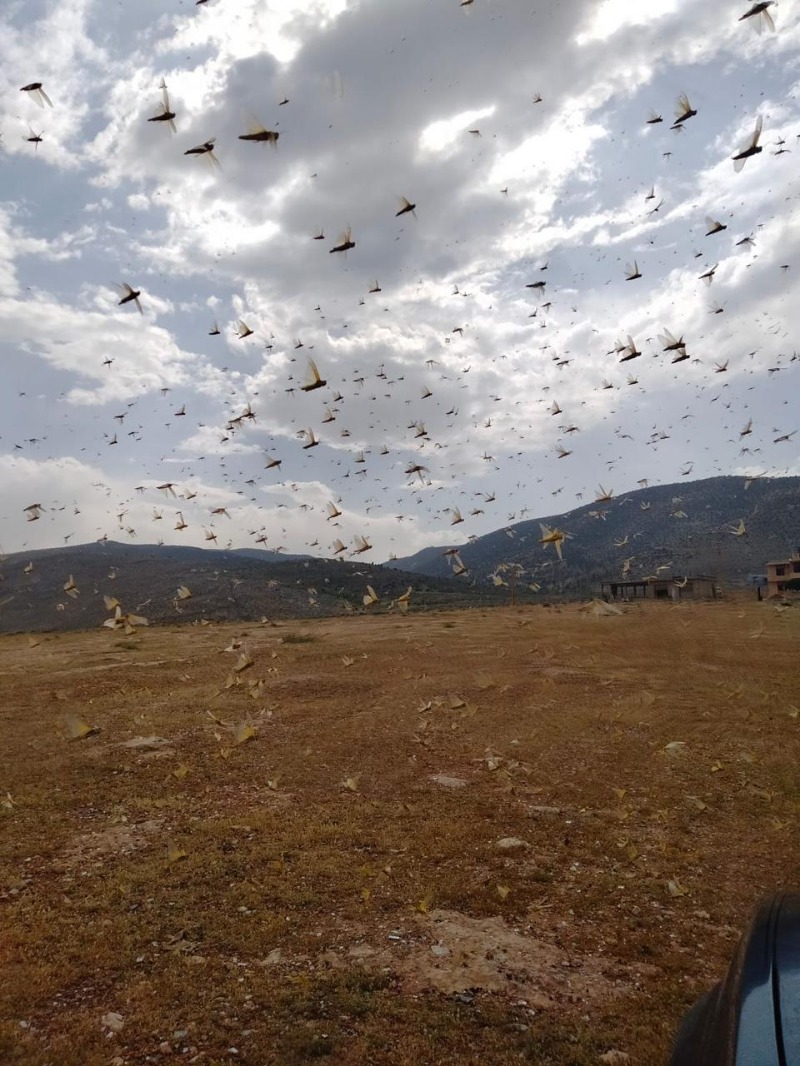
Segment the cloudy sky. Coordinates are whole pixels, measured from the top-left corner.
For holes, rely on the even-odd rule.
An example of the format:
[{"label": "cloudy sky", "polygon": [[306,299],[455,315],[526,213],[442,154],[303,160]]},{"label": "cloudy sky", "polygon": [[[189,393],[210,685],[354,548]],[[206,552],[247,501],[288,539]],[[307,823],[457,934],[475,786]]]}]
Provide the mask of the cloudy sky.
[{"label": "cloudy sky", "polygon": [[[484,533],[521,518],[567,511],[606,488],[621,494],[643,479],[664,483],[725,473],[800,473],[800,436],[776,442],[800,427],[800,360],[794,356],[800,318],[800,103],[800,5],[790,0],[772,8],[777,30],[758,33],[745,1],[631,0],[473,0],[183,0],[150,0],[114,5],[98,0],[5,0],[0,19],[0,547],[6,552],[96,540],[268,547],[330,555],[335,538],[368,537],[373,562]],[[762,150],[737,171],[731,159],[750,139],[759,118]],[[681,92],[698,113],[671,130]],[[280,133],[275,145],[239,139],[257,128]],[[327,385],[303,393],[311,357]],[[176,132],[159,120],[165,79]],[[184,154],[214,137],[214,157]],[[139,303],[120,304],[123,283],[140,292]],[[676,351],[664,351],[666,330],[686,346]],[[53,107],[23,85],[40,82]],[[334,252],[349,226],[354,248]],[[28,521],[24,507],[42,504],[39,521]],[[707,237],[709,216],[728,228]],[[253,332],[239,340],[237,321]]]}]

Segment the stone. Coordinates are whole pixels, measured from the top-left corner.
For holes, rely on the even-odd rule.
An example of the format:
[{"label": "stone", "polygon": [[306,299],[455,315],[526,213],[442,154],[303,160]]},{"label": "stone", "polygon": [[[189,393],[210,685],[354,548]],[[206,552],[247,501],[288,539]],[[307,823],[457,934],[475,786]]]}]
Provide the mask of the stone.
[{"label": "stone", "polygon": [[496,846],[502,850],[514,850],[522,848],[526,848],[530,846],[527,841],[521,839],[516,837],[505,837],[500,839],[496,842]]},{"label": "stone", "polygon": [[443,787],[450,788],[461,788],[466,787],[467,783],[464,779],[452,776],[441,774],[431,775],[431,780]]}]

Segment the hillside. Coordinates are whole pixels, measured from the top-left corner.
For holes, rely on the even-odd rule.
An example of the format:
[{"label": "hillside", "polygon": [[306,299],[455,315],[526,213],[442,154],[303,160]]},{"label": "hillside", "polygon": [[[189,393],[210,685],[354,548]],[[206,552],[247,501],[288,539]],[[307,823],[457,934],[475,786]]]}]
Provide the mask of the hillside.
[{"label": "hillside", "polygon": [[[601,580],[621,576],[623,561],[630,558],[630,578],[649,576],[660,566],[671,566],[674,573],[707,573],[728,584],[745,584],[748,574],[763,573],[767,559],[784,557],[800,542],[800,477],[757,479],[746,488],[742,477],[720,477],[698,481],[647,487],[604,502],[592,502],[568,512],[514,524],[459,546],[460,556],[474,579],[485,583],[501,563],[518,563],[524,568],[527,580],[541,584],[542,590],[570,594],[591,594]],[[440,547],[426,549],[410,557],[395,559],[390,565],[411,573],[442,577],[450,572],[449,562]],[[540,523],[566,531],[570,537],[563,546],[564,563],[559,563],[553,547],[540,545]],[[747,534],[737,538],[730,529],[744,519]]]},{"label": "hillside", "polygon": [[[494,590],[478,590],[448,578],[424,578],[373,564],[300,557],[269,561],[270,553],[240,551],[102,542],[7,555],[0,563],[0,633],[90,628],[99,625],[110,616],[102,597],[116,597],[126,612],[136,612],[155,622],[212,620],[224,621],[333,616],[361,609],[366,585],[371,584],[381,598],[380,611],[413,583],[415,607],[452,606],[499,601]],[[78,592],[73,598],[64,591],[64,585],[72,576]],[[192,598],[177,600],[178,586],[189,587]]]},{"label": "hillside", "polygon": [[298,555],[274,551],[267,549],[244,547],[230,549],[228,553],[244,558],[251,558],[263,562],[281,563],[288,562],[295,562],[313,559],[314,557],[307,555]]},{"label": "hillside", "polygon": [[[69,630],[99,626],[108,615],[102,596],[115,596],[126,610],[140,613],[153,622],[321,617],[360,611],[367,583],[381,596],[380,611],[412,584],[414,607],[483,606],[507,601],[507,591],[495,588],[490,576],[503,564],[519,564],[525,572],[519,583],[520,599],[531,598],[528,584],[539,584],[542,595],[593,596],[601,580],[621,576],[624,560],[629,560],[630,579],[655,573],[657,567],[671,567],[674,573],[707,573],[727,585],[744,585],[749,574],[762,573],[767,560],[787,555],[800,541],[800,478],[758,479],[745,489],[742,477],[722,477],[641,489],[603,503],[593,502],[563,514],[520,522],[456,547],[470,573],[455,579],[441,547],[428,548],[412,556],[383,565],[301,556],[281,556],[256,549],[224,550],[101,542],[7,555],[0,562],[0,632]],[[540,522],[568,533],[561,564],[553,548],[540,545]],[[63,589],[71,575],[79,593],[72,598]],[[191,599],[177,600],[177,588],[183,585],[191,589]],[[745,520],[746,536],[736,537],[729,530]]]}]

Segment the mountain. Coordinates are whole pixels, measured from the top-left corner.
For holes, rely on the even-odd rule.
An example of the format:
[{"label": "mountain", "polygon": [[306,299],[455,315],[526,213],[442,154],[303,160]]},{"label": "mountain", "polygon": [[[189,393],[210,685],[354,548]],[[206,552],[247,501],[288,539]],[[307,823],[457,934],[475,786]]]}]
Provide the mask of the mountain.
[{"label": "mountain", "polygon": [[246,547],[229,549],[229,553],[244,558],[250,558],[265,562],[281,563],[286,562],[293,562],[311,560],[316,558],[308,555],[296,555],[264,549]]},{"label": "mountain", "polygon": [[[535,599],[527,586],[537,584],[543,595],[591,596],[602,580],[620,578],[624,560],[630,560],[629,578],[653,575],[658,567],[671,567],[674,574],[705,573],[726,584],[744,584],[750,574],[762,573],[768,559],[787,557],[800,543],[800,478],[762,478],[746,484],[742,477],[722,477],[649,487],[537,520],[519,522],[457,547],[469,574],[455,579],[440,546],[383,565],[281,554],[255,549],[225,550],[158,545],[129,545],[109,541],[13,554],[0,559],[0,633],[91,628],[110,616],[102,596],[116,597],[126,612],[137,612],[155,623],[319,617],[360,610],[367,583],[380,595],[380,611],[411,585],[414,609],[485,605],[507,602],[507,590],[495,587],[491,577],[504,564],[518,564],[525,572],[518,582],[519,599]],[[567,532],[561,564],[552,545],[542,546],[540,522]],[[79,592],[72,598],[63,588],[71,576]],[[188,586],[192,598],[177,600],[178,586]],[[743,519],[747,533],[739,538],[730,532]]]},{"label": "mountain", "polygon": [[[744,584],[750,574],[763,573],[768,559],[787,557],[800,543],[800,477],[758,478],[745,487],[745,478],[731,476],[643,488],[603,502],[593,502],[562,514],[516,523],[456,547],[473,580],[488,583],[500,564],[517,563],[526,571],[521,584],[538,583],[546,593],[591,595],[602,580],[621,577],[623,560],[630,559],[630,579],[654,574],[658,566],[671,567],[674,574],[708,574],[727,584]],[[435,547],[388,563],[410,573],[442,577],[452,572],[441,547]],[[565,531],[570,536],[563,544],[564,563],[559,563],[553,545],[542,546],[540,523]],[[730,530],[744,520],[747,535],[735,537]]]},{"label": "mountain", "polygon": [[[414,609],[498,603],[503,598],[492,589],[479,589],[445,578],[424,578],[374,564],[298,556],[292,557],[256,549],[224,550],[158,545],[130,545],[107,541],[6,555],[0,562],[0,633],[82,629],[101,625],[112,614],[105,606],[103,596],[119,599],[124,611],[143,615],[152,623],[270,619],[330,616],[360,610],[367,584],[371,584],[380,597],[379,612],[411,585]],[[181,600],[176,597],[179,586],[189,587],[191,598]],[[74,597],[63,589],[71,577],[78,591]]]}]

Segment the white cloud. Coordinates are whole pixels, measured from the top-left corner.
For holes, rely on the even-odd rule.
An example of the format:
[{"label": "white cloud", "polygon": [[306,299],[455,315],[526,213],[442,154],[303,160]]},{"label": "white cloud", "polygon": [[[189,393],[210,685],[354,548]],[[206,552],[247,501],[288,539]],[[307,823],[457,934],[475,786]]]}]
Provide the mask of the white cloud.
[{"label": "white cloud", "polygon": [[482,119],[491,117],[496,111],[496,106],[489,106],[479,109],[462,112],[448,119],[438,119],[431,123],[423,129],[419,137],[419,147],[422,152],[437,153],[445,151],[453,147],[458,139],[470,134],[474,128],[478,131],[471,136],[480,136],[479,125]]},{"label": "white cloud", "polygon": [[[0,116],[6,134],[3,141],[5,151],[13,156],[35,154],[36,161],[66,170],[76,170],[81,164],[80,140],[89,111],[94,77],[108,60],[103,48],[90,36],[88,21],[94,0],[72,0],[68,5],[52,0],[42,17],[20,25],[9,18],[0,20],[0,52],[4,59],[0,83]],[[35,94],[20,94],[21,86],[41,79],[53,106],[37,107]],[[31,129],[43,135],[42,143],[35,146],[26,141]],[[37,71],[46,73],[37,78]]]},{"label": "white cloud", "polygon": [[310,27],[321,28],[347,8],[347,0],[272,0],[268,7],[258,0],[241,0],[233,10],[223,4],[211,5],[200,13],[194,12],[176,22],[174,34],[162,43],[161,48],[163,52],[206,47],[213,41],[221,56],[229,61],[240,60],[267,53],[280,62],[289,63],[297,54],[303,39]]},{"label": "white cloud", "polygon": [[197,357],[181,350],[167,331],[152,324],[134,312],[127,313],[110,307],[117,299],[103,300],[108,313],[64,306],[45,293],[37,293],[24,300],[19,297],[0,297],[0,330],[7,344],[16,344],[20,350],[43,359],[55,369],[72,374],[84,384],[75,384],[67,393],[68,402],[80,404],[99,404],[126,399],[162,388],[186,383],[190,378],[184,365]]},{"label": "white cloud", "polygon": [[675,12],[679,7],[679,0],[650,0],[646,7],[633,5],[626,0],[602,0],[592,13],[585,28],[576,36],[576,43],[580,46],[598,41],[606,41],[621,30],[631,26],[639,27],[651,25],[664,16]]}]

